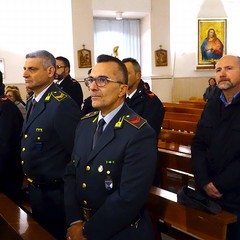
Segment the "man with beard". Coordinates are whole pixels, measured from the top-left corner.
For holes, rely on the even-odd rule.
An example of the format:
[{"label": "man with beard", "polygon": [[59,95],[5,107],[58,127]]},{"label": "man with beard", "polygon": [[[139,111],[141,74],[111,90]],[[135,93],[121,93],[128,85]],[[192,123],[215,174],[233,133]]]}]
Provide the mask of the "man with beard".
[{"label": "man with beard", "polygon": [[83,101],[83,94],[81,86],[77,81],[70,76],[70,63],[68,59],[64,57],[60,56],[56,58],[56,70],[55,79],[57,79],[57,83],[58,87],[68,94],[77,104],[81,110],[82,105]]},{"label": "man with beard", "polygon": [[191,151],[192,151],[193,169],[197,187],[210,198],[222,206],[222,208],[237,215],[238,219],[236,223],[229,225],[227,233],[227,240],[239,240],[240,238],[240,178],[240,146],[239,142],[240,136],[240,58],[236,56],[228,55],[221,58],[216,65],[216,81],[218,86],[223,92],[219,91],[218,97],[209,99],[203,112],[200,120],[198,124],[195,138],[193,139]]}]

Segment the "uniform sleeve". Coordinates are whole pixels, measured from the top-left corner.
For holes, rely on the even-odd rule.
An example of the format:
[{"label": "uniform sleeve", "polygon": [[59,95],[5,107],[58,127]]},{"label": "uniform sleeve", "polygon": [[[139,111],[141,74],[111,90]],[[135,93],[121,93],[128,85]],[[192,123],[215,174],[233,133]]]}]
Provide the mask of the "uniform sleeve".
[{"label": "uniform sleeve", "polygon": [[57,131],[60,139],[63,145],[70,155],[71,155],[73,148],[75,133],[77,125],[80,120],[80,110],[77,105],[73,100],[68,98],[69,99],[64,99],[59,106],[57,110],[57,114],[55,114],[54,124]]}]

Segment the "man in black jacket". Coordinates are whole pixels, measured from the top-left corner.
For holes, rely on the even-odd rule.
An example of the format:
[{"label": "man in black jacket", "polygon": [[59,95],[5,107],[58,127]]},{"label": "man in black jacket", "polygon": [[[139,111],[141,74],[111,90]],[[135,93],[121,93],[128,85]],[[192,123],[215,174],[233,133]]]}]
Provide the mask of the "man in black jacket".
[{"label": "man in black jacket", "polygon": [[4,88],[2,82],[2,74],[0,71],[0,191],[4,192],[7,195],[15,201],[20,201],[20,189],[21,191],[23,177],[21,165],[21,159],[20,155],[21,149],[21,141],[20,136],[22,127],[23,119],[21,112],[18,108],[14,103],[4,96]]},{"label": "man in black jacket", "polygon": [[83,94],[81,86],[77,81],[70,76],[70,63],[68,59],[64,57],[60,56],[56,58],[56,70],[55,79],[57,79],[57,83],[58,87],[68,94],[77,104],[81,111],[81,107],[83,102]]},{"label": "man in black jacket", "polygon": [[150,125],[155,131],[158,138],[158,134],[159,135],[163,120],[165,111],[162,103],[158,97],[154,93],[150,91],[148,85],[145,84],[141,78],[141,68],[139,64],[135,59],[131,58],[126,58],[121,61],[123,61],[128,71],[128,88],[127,97],[125,101],[131,109],[132,109],[142,117],[146,119]]},{"label": "man in black jacket", "polygon": [[222,206],[223,209],[235,213],[238,217],[237,223],[229,225],[227,240],[240,240],[240,195],[240,146],[239,142],[240,136],[240,64],[240,58],[235,56],[228,55],[221,58],[216,65],[216,79],[218,87],[222,90],[217,97],[211,98],[207,103],[197,127],[196,135],[192,143],[192,151],[193,169],[197,187]]}]

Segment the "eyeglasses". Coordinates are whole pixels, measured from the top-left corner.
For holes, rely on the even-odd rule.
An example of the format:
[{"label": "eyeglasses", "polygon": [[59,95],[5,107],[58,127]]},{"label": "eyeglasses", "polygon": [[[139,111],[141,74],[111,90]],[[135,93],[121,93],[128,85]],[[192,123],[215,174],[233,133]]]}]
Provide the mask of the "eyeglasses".
[{"label": "eyeglasses", "polygon": [[67,66],[64,66],[56,65],[56,69],[65,68]]},{"label": "eyeglasses", "polygon": [[125,84],[120,81],[114,80],[113,80],[105,76],[100,76],[96,78],[90,77],[84,78],[85,85],[89,88],[91,83],[93,83],[95,80],[96,85],[99,87],[103,87],[109,83],[109,82],[121,84]]}]

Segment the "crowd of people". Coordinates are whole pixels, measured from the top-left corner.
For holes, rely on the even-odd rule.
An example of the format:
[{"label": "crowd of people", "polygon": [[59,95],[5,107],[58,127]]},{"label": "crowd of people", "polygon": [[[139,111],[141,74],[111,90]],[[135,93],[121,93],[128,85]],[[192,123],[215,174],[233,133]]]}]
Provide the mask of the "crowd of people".
[{"label": "crowd of people", "polygon": [[[84,82],[89,91],[90,96],[84,100],[80,84],[70,76],[70,64],[67,58],[60,56],[55,58],[49,51],[42,50],[27,53],[23,69],[23,76],[27,92],[26,103],[22,100],[18,87],[12,86],[5,87],[0,73],[0,190],[19,204],[22,197],[22,183],[24,178],[27,182],[27,189],[33,217],[57,239],[80,240],[88,239],[99,240],[109,239],[120,240],[125,239],[138,240],[155,239],[155,234],[145,204],[151,185],[159,186],[157,151],[157,141],[164,116],[164,108],[161,101],[141,78],[141,67],[135,58],[126,58],[121,60],[116,57],[105,55],[98,56],[97,62],[88,73]],[[209,79],[209,88],[204,95],[207,103],[197,127],[197,131],[192,143],[192,154],[193,168],[197,189],[229,211],[240,217],[239,167],[240,161],[238,140],[238,112],[240,85],[240,57],[226,55],[221,58],[216,65],[216,77]],[[229,226],[227,240],[240,239],[240,221]],[[24,113],[19,105],[23,105]]]}]

